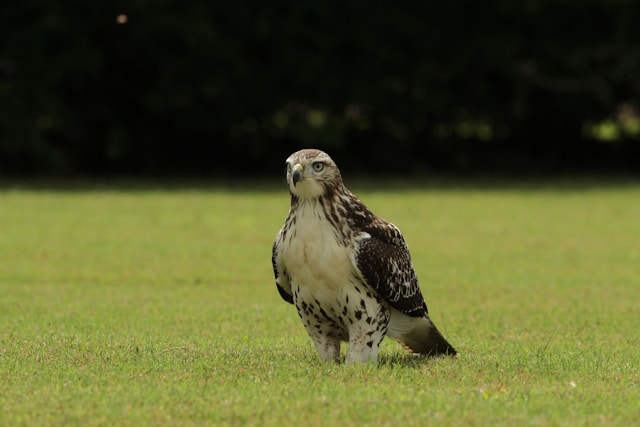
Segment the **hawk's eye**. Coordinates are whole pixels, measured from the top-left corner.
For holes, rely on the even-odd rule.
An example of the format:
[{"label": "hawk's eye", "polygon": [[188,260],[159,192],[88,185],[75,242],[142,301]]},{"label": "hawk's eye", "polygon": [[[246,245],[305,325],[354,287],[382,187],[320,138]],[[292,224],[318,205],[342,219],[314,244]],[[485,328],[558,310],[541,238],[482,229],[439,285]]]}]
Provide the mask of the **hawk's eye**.
[{"label": "hawk's eye", "polygon": [[313,168],[315,172],[320,172],[324,169],[325,165],[323,162],[314,162],[312,165]]}]

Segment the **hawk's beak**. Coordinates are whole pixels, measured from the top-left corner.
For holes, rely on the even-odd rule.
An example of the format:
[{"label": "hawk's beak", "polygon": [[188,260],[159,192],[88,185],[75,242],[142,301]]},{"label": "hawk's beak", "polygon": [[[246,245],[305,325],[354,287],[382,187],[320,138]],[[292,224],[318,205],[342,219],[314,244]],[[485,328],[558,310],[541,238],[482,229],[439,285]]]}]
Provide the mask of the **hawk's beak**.
[{"label": "hawk's beak", "polygon": [[292,172],[292,180],[294,187],[296,186],[297,182],[301,180],[303,176],[302,173],[303,169],[304,169],[302,165],[301,164],[297,164],[293,167]]}]

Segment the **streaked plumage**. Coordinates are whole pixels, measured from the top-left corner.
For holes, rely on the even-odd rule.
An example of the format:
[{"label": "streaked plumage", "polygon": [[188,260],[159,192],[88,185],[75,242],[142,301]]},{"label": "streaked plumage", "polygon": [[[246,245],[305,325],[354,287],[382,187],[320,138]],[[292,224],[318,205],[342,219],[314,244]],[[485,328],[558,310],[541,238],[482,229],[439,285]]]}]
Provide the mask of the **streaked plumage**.
[{"label": "streaked plumage", "polygon": [[295,305],[302,321],[323,360],[339,360],[340,340],[349,342],[346,361],[377,361],[379,344],[386,335],[394,338],[411,352],[429,355],[458,354],[431,322],[412,264],[408,248],[400,231],[395,225],[376,216],[353,194],[344,186],[338,167],[326,153],[313,149],[305,149],[292,154],[287,160],[287,181],[291,197],[290,210],[273,246],[272,261],[278,291],[284,300]]}]

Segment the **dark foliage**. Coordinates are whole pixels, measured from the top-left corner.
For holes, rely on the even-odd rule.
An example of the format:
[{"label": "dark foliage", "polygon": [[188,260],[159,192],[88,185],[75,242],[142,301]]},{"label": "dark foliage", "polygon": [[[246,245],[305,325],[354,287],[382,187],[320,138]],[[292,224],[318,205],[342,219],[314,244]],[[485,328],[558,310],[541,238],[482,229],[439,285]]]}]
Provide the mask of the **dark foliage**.
[{"label": "dark foliage", "polygon": [[[355,1],[204,1],[200,0],[62,1],[27,0],[0,5],[0,174],[254,175],[278,172],[288,153],[301,147],[315,147],[327,150],[346,168],[369,173],[408,173],[438,171],[497,171],[502,172],[579,170],[640,171],[640,3],[633,0],[411,1],[385,2]],[[607,123],[607,132],[598,131],[601,122]]]}]

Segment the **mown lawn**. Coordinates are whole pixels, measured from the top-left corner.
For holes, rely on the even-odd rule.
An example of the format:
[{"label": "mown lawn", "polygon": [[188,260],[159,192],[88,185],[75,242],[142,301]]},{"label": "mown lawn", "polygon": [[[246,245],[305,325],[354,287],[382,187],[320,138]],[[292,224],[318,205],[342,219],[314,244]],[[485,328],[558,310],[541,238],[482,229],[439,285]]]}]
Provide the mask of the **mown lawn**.
[{"label": "mown lawn", "polygon": [[0,425],[261,425],[482,426],[633,425],[640,420],[640,184],[600,184],[596,182],[478,187],[396,185],[380,189],[370,183],[351,186],[371,209],[398,225],[406,236],[433,320],[461,353],[460,358],[421,359],[408,356],[396,342],[384,341],[379,366],[336,366],[320,362],[293,308],[280,299],[272,278],[270,247],[288,209],[288,194],[282,185],[271,190],[242,188],[62,190],[6,189],[0,191]]}]

